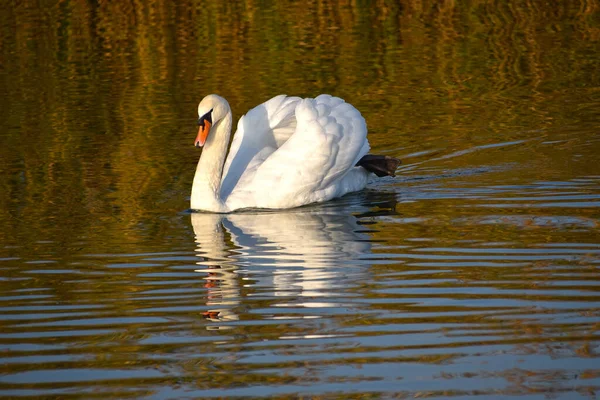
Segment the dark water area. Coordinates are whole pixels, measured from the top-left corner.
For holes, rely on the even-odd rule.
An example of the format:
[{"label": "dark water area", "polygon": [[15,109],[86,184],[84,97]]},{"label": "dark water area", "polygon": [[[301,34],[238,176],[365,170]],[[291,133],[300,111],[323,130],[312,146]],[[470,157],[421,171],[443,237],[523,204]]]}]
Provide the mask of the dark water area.
[{"label": "dark water area", "polygon": [[[376,1],[242,2],[8,1],[0,12],[0,398],[134,398],[161,399],[251,397],[296,398],[445,398],[596,399],[600,388],[600,3],[596,1]],[[372,151],[404,160],[396,178],[379,179],[363,191],[331,202],[283,211],[250,211],[225,215],[187,212],[193,175],[200,151],[194,147],[198,101],[211,92],[228,98],[236,119],[252,107],[280,93],[311,97],[328,92],[356,105],[367,121]]]}]

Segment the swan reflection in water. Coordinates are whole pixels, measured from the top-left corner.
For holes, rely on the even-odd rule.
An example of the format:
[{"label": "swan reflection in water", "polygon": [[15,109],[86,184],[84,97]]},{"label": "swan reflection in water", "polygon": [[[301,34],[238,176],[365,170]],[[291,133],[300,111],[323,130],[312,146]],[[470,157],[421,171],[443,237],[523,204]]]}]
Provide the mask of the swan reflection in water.
[{"label": "swan reflection in water", "polygon": [[367,211],[363,206],[343,207],[330,205],[277,212],[260,211],[231,214],[192,213],[191,218],[197,245],[196,254],[200,259],[198,272],[206,273],[207,305],[212,308],[203,315],[211,321],[230,321],[240,319],[235,311],[244,297],[258,297],[270,299],[270,307],[341,307],[340,298],[347,298],[348,287],[365,280],[360,278],[368,272],[365,263],[360,261],[361,256],[371,252],[371,238],[364,226],[359,225],[360,215],[354,216],[353,212]]}]

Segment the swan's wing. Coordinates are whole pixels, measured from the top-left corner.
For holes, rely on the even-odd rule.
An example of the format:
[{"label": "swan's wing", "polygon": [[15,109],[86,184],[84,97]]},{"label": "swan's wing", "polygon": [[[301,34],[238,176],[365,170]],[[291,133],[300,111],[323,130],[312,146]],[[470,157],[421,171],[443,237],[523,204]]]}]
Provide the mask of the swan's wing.
[{"label": "swan's wing", "polygon": [[301,99],[297,97],[289,97],[285,95],[279,95],[259,105],[240,118],[237,130],[232,141],[227,159],[224,166],[221,193],[221,198],[226,198],[237,184],[241,177],[249,170],[254,170],[257,165],[251,165],[263,160],[274,151],[292,135],[296,128],[296,119],[294,113],[296,106]]},{"label": "swan's wing", "polygon": [[295,133],[278,149],[269,156],[257,169],[249,189],[264,198],[268,197],[268,203],[258,200],[259,206],[274,207],[287,207],[322,199],[312,199],[313,194],[325,189],[346,175],[369,149],[365,120],[357,109],[341,99],[327,95],[321,95],[314,99],[302,99],[295,108],[296,126]]}]

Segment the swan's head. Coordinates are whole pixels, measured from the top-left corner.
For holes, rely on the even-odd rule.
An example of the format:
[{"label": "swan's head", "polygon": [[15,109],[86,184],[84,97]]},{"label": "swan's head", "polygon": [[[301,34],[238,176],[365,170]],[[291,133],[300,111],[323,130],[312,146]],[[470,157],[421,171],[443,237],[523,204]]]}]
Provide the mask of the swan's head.
[{"label": "swan's head", "polygon": [[199,117],[198,121],[199,129],[198,134],[194,142],[196,147],[202,147],[205,143],[211,131],[211,127],[223,119],[230,111],[230,107],[227,101],[222,97],[215,94],[211,94],[203,98],[198,107],[198,113]]}]

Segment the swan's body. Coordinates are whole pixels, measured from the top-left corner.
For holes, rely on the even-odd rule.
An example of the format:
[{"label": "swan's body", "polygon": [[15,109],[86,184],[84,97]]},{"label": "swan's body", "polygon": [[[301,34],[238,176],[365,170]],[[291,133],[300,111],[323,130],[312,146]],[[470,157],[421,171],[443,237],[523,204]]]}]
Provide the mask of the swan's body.
[{"label": "swan's body", "polygon": [[282,95],[275,97],[252,109],[240,119],[226,160],[225,158],[231,133],[232,119],[231,109],[225,99],[216,95],[209,95],[203,99],[198,108],[200,130],[195,145],[205,145],[195,173],[191,198],[191,209],[224,213],[243,208],[270,208],[275,209],[290,208],[312,203],[325,201],[362,189],[366,186],[369,173],[364,167],[355,165],[369,150],[365,120],[357,109],[341,99],[327,95],[304,99]]}]

